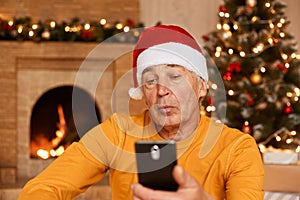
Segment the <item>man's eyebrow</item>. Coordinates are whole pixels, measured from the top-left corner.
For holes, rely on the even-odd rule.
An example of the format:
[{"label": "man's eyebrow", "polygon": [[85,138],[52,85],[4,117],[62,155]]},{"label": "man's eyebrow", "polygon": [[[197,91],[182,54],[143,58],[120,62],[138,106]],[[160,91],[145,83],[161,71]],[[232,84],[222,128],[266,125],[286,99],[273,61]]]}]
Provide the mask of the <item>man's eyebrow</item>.
[{"label": "man's eyebrow", "polygon": [[147,73],[145,72],[151,71],[152,67],[147,67],[147,68],[143,70],[142,74]]}]

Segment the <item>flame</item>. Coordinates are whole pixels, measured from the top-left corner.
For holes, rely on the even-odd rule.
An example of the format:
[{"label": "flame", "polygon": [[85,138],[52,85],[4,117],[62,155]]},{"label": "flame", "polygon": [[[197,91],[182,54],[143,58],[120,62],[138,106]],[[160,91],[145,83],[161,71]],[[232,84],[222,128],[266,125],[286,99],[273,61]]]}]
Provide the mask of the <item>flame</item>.
[{"label": "flame", "polygon": [[37,155],[43,159],[48,159],[49,158],[49,154],[48,151],[47,151],[43,149],[39,149],[37,152]]},{"label": "flame", "polygon": [[56,157],[62,155],[65,150],[65,147],[61,145],[57,148],[58,144],[59,145],[66,135],[67,130],[66,121],[64,115],[63,109],[61,105],[58,105],[57,108],[59,118],[59,122],[57,125],[58,130],[56,132],[56,137],[54,138],[50,141],[43,137],[39,137],[38,142],[32,142],[31,145],[31,150],[36,153],[32,154],[44,159],[48,159],[51,155],[51,157]]},{"label": "flame", "polygon": [[60,146],[60,147],[56,149],[57,150],[52,149],[49,151],[48,151],[44,149],[39,149],[37,152],[37,156],[38,156],[43,159],[47,159],[51,156],[54,157],[59,156],[63,154],[65,150],[64,146]]},{"label": "flame", "polygon": [[52,157],[54,157],[59,156],[63,154],[65,150],[64,146],[61,146],[55,150],[53,149],[49,150],[51,151],[49,152]]}]

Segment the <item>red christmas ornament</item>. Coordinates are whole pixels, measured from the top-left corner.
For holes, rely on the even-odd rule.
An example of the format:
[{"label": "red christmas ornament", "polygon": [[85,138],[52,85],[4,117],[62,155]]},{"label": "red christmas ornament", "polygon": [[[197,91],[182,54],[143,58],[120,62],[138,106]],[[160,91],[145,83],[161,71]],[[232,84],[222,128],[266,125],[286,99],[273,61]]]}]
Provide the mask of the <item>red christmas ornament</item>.
[{"label": "red christmas ornament", "polygon": [[81,35],[82,39],[92,39],[93,37],[92,31],[90,30],[86,30],[82,32]]},{"label": "red christmas ornament", "polygon": [[232,72],[230,71],[226,71],[223,76],[223,79],[227,81],[233,80],[232,79]]},{"label": "red christmas ornament", "polygon": [[245,121],[242,127],[242,132],[249,134],[251,134],[252,129],[248,121]]},{"label": "red christmas ornament", "polygon": [[209,39],[210,39],[208,35],[203,35],[202,37],[204,41],[209,41]]},{"label": "red christmas ornament", "polygon": [[276,69],[280,69],[282,72],[286,72],[287,70],[287,69],[283,64],[279,63],[273,67]]},{"label": "red christmas ornament", "polygon": [[232,72],[234,71],[239,72],[241,71],[241,64],[238,60],[238,62],[230,63],[228,65],[228,70]]},{"label": "red christmas ornament", "polygon": [[284,109],[284,112],[285,114],[289,114],[293,112],[293,109],[291,105],[287,105]]},{"label": "red christmas ornament", "polygon": [[4,30],[12,31],[13,27],[8,24],[8,22],[7,22],[3,24],[1,29]]},{"label": "red christmas ornament", "polygon": [[254,105],[254,101],[251,95],[251,94],[248,93],[247,95],[248,101],[247,102],[247,106],[249,106],[249,107],[253,105]]},{"label": "red christmas ornament", "polygon": [[222,12],[226,13],[227,11],[226,7],[222,5],[219,7],[219,11]]},{"label": "red christmas ornament", "polygon": [[255,7],[245,7],[242,12],[245,14],[251,14],[253,12],[254,8]]},{"label": "red christmas ornament", "polygon": [[126,19],[126,23],[125,21],[126,25],[127,25],[131,27],[134,27],[135,26],[135,22],[134,21],[130,19]]},{"label": "red christmas ornament", "polygon": [[213,101],[212,97],[209,97],[207,101],[209,106],[212,106],[213,105]]}]

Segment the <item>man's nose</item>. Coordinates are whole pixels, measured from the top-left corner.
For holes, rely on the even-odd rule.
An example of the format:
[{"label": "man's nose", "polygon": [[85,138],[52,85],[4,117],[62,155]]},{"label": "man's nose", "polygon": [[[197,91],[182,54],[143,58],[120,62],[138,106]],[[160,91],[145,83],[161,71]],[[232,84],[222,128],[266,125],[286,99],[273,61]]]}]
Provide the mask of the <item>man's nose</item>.
[{"label": "man's nose", "polygon": [[163,84],[159,84],[157,85],[158,89],[158,95],[161,96],[165,96],[170,94],[170,89],[164,85]]}]

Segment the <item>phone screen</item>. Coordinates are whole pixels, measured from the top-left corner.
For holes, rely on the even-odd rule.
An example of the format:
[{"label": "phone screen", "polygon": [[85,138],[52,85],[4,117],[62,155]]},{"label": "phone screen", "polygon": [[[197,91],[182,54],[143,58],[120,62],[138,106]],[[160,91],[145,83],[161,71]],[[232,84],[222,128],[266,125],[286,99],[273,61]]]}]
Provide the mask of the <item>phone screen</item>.
[{"label": "phone screen", "polygon": [[156,190],[160,190],[177,191],[178,185],[174,179],[172,175],[173,168],[177,164],[176,149],[176,145],[175,141],[137,141],[135,144],[136,157],[139,183],[146,187],[148,187]]}]

